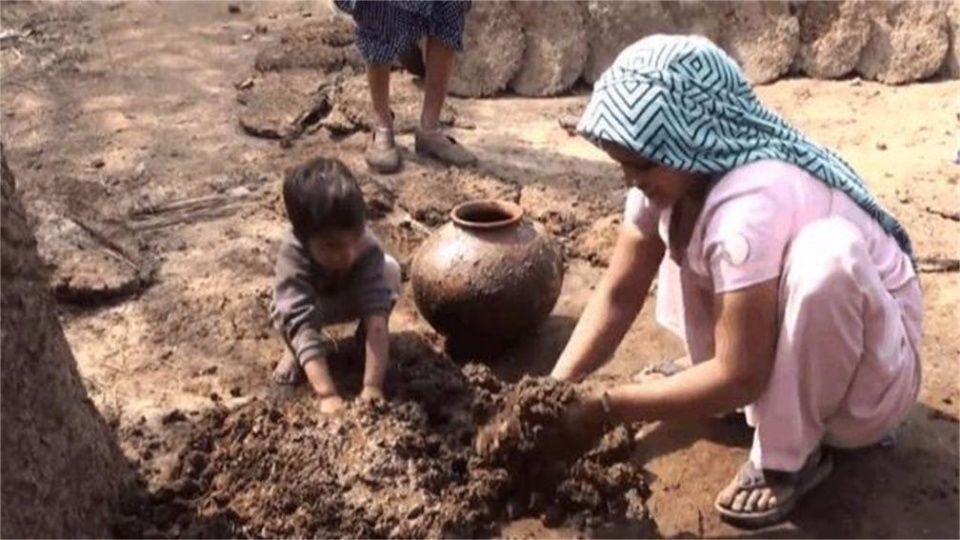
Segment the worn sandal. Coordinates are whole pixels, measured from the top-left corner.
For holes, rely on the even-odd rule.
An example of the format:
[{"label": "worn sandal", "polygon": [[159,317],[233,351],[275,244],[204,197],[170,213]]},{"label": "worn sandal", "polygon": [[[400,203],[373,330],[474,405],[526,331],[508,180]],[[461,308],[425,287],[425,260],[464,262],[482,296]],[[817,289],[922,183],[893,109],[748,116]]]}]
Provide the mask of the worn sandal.
[{"label": "worn sandal", "polygon": [[365,158],[369,167],[376,172],[383,174],[387,174],[395,172],[399,170],[401,162],[399,150],[396,146],[393,132],[385,128],[375,128],[370,141],[365,152]]},{"label": "worn sandal", "polygon": [[425,131],[418,129],[415,134],[415,151],[419,154],[433,157],[445,163],[457,166],[467,166],[476,163],[476,156],[467,150],[452,137],[438,130]]},{"label": "worn sandal", "polygon": [[[811,454],[800,471],[793,473],[757,469],[749,460],[743,465],[734,479],[718,496],[715,502],[715,509],[721,514],[721,518],[734,525],[745,528],[757,528],[769,526],[783,521],[793,509],[800,498],[820,483],[832,472],[833,464],[832,455],[819,448]],[[747,504],[753,493],[762,488],[780,488],[780,493],[775,493],[770,497],[773,507],[760,510],[735,510],[733,507],[741,493],[747,500],[742,501],[741,508]],[[721,499],[730,494],[729,505],[722,504]],[[758,496],[752,503],[757,504],[763,496]],[[784,495],[783,488],[792,488]]]}]

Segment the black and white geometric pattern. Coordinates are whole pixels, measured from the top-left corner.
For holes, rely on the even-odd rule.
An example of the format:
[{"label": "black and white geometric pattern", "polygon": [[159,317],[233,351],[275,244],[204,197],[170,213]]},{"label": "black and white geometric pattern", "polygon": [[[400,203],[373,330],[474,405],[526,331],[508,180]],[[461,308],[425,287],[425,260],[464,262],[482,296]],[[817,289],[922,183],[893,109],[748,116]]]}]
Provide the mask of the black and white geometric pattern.
[{"label": "black and white geometric pattern", "polygon": [[621,52],[613,64],[595,84],[592,97],[578,126],[578,132],[597,143],[604,140],[620,144],[651,160],[672,168],[699,173],[724,173],[744,164],[766,159],[776,159],[799,166],[827,184],[844,192],[880,224],[898,243],[905,252],[913,258],[911,242],[904,228],[875,198],[851,166],[831,151],[814,143],[761,104],[736,62],[709,40],[694,36],[653,35],[638,41]]}]

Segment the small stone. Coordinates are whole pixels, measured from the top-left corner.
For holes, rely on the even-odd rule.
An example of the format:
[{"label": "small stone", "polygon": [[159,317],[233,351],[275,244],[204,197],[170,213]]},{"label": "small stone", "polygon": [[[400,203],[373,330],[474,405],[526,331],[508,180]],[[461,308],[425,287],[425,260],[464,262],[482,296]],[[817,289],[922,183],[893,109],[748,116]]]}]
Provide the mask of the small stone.
[{"label": "small stone", "polygon": [[875,147],[879,150],[883,151],[887,150],[887,146],[886,144],[882,142],[878,142]]},{"label": "small stone", "polygon": [[238,2],[230,2],[227,6],[228,12],[232,14],[236,14],[241,12],[241,8]]},{"label": "small stone", "polygon": [[408,512],[406,518],[409,520],[417,519],[416,518],[423,514],[424,508],[423,504],[415,504]]},{"label": "small stone", "polygon": [[305,11],[301,13],[301,17],[305,18],[309,18],[313,16],[312,12],[306,11]]},{"label": "small stone", "polygon": [[161,424],[166,425],[178,422],[186,421],[187,419],[186,415],[182,411],[178,409],[174,409],[166,414],[161,418]]},{"label": "small stone", "polygon": [[240,387],[236,386],[235,386],[231,388],[230,388],[229,392],[232,397],[238,397],[242,395],[242,391]]},{"label": "small stone", "polygon": [[209,396],[210,400],[216,403],[221,401],[221,398],[219,394],[215,392],[212,392]]},{"label": "small stone", "polygon": [[199,477],[208,464],[209,460],[208,456],[202,452],[196,451],[192,451],[185,457],[185,462],[187,466],[187,473],[192,477]]},{"label": "small stone", "polygon": [[249,41],[253,38],[253,34],[249,33],[246,33],[241,36],[241,40],[244,41]]},{"label": "small stone", "polygon": [[218,366],[214,365],[205,368],[199,371],[199,375],[212,375],[218,372]]},{"label": "small stone", "polygon": [[98,169],[104,167],[105,165],[105,161],[101,158],[96,158],[91,162],[91,166]]},{"label": "small stone", "polygon": [[255,33],[260,34],[264,34],[268,32],[268,28],[266,25],[262,24],[257,24],[254,29]]}]

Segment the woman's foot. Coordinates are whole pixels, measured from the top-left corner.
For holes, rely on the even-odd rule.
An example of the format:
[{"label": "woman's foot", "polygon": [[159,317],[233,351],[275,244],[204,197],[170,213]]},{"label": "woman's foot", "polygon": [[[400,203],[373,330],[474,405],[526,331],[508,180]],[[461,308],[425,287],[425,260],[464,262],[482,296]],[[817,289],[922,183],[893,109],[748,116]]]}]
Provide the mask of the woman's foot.
[{"label": "woman's foot", "polygon": [[825,479],[832,471],[833,466],[832,455],[818,448],[807,459],[800,471],[793,473],[769,470],[759,470],[748,460],[728,486],[721,491],[715,502],[715,507],[723,519],[735,525],[747,528],[764,527],[778,523],[786,518],[801,497]]},{"label": "woman's foot", "polygon": [[392,130],[385,128],[375,128],[370,141],[365,152],[365,158],[368,165],[373,171],[383,174],[388,174],[396,172],[400,167],[401,161],[399,151],[396,146]]},{"label": "woman's foot", "polygon": [[418,129],[415,134],[415,149],[418,154],[429,156],[451,165],[460,166],[467,166],[475,164],[477,160],[476,156],[461,145],[452,137],[439,130],[428,130]]},{"label": "woman's foot", "polygon": [[288,352],[284,354],[280,361],[277,364],[272,374],[272,378],[275,383],[282,385],[296,385],[302,382],[305,377],[303,370],[294,356]]}]

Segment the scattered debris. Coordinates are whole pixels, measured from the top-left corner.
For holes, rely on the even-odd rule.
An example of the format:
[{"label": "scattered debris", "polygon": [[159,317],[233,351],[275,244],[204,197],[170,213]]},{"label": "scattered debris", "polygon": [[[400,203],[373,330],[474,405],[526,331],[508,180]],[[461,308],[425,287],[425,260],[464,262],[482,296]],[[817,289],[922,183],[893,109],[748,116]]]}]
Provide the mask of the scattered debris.
[{"label": "scattered debris", "polygon": [[161,419],[161,423],[164,425],[186,421],[188,417],[179,409],[173,409],[173,410],[164,415]]},{"label": "scattered debris", "polygon": [[[500,520],[542,516],[555,525],[567,524],[591,531],[611,522],[619,523],[635,537],[655,537],[657,528],[644,505],[648,492],[639,467],[630,460],[634,442],[626,427],[615,428],[581,455],[563,459],[537,459],[545,428],[561,409],[568,385],[549,379],[526,378],[515,386],[503,383],[485,366],[471,363],[462,368],[418,341],[397,344],[396,369],[389,373],[387,388],[394,389],[390,402],[352,402],[337,417],[318,416],[313,400],[273,401],[255,400],[231,411],[216,407],[191,426],[193,437],[180,449],[174,473],[155,488],[145,501],[125,501],[124,534],[140,537],[149,532],[163,536],[214,537],[470,537],[495,535]],[[479,456],[473,442],[477,427],[498,410],[508,396],[517,402],[522,429],[502,449],[499,458]],[[330,363],[349,371],[336,376],[360,384],[362,362]]]},{"label": "scattered debris", "polygon": [[948,273],[960,271],[960,259],[954,258],[926,257],[922,257],[917,260],[920,273]]},{"label": "scattered debris", "polygon": [[956,221],[960,222],[960,211],[944,211],[927,206],[924,207],[924,211],[952,221]]}]

